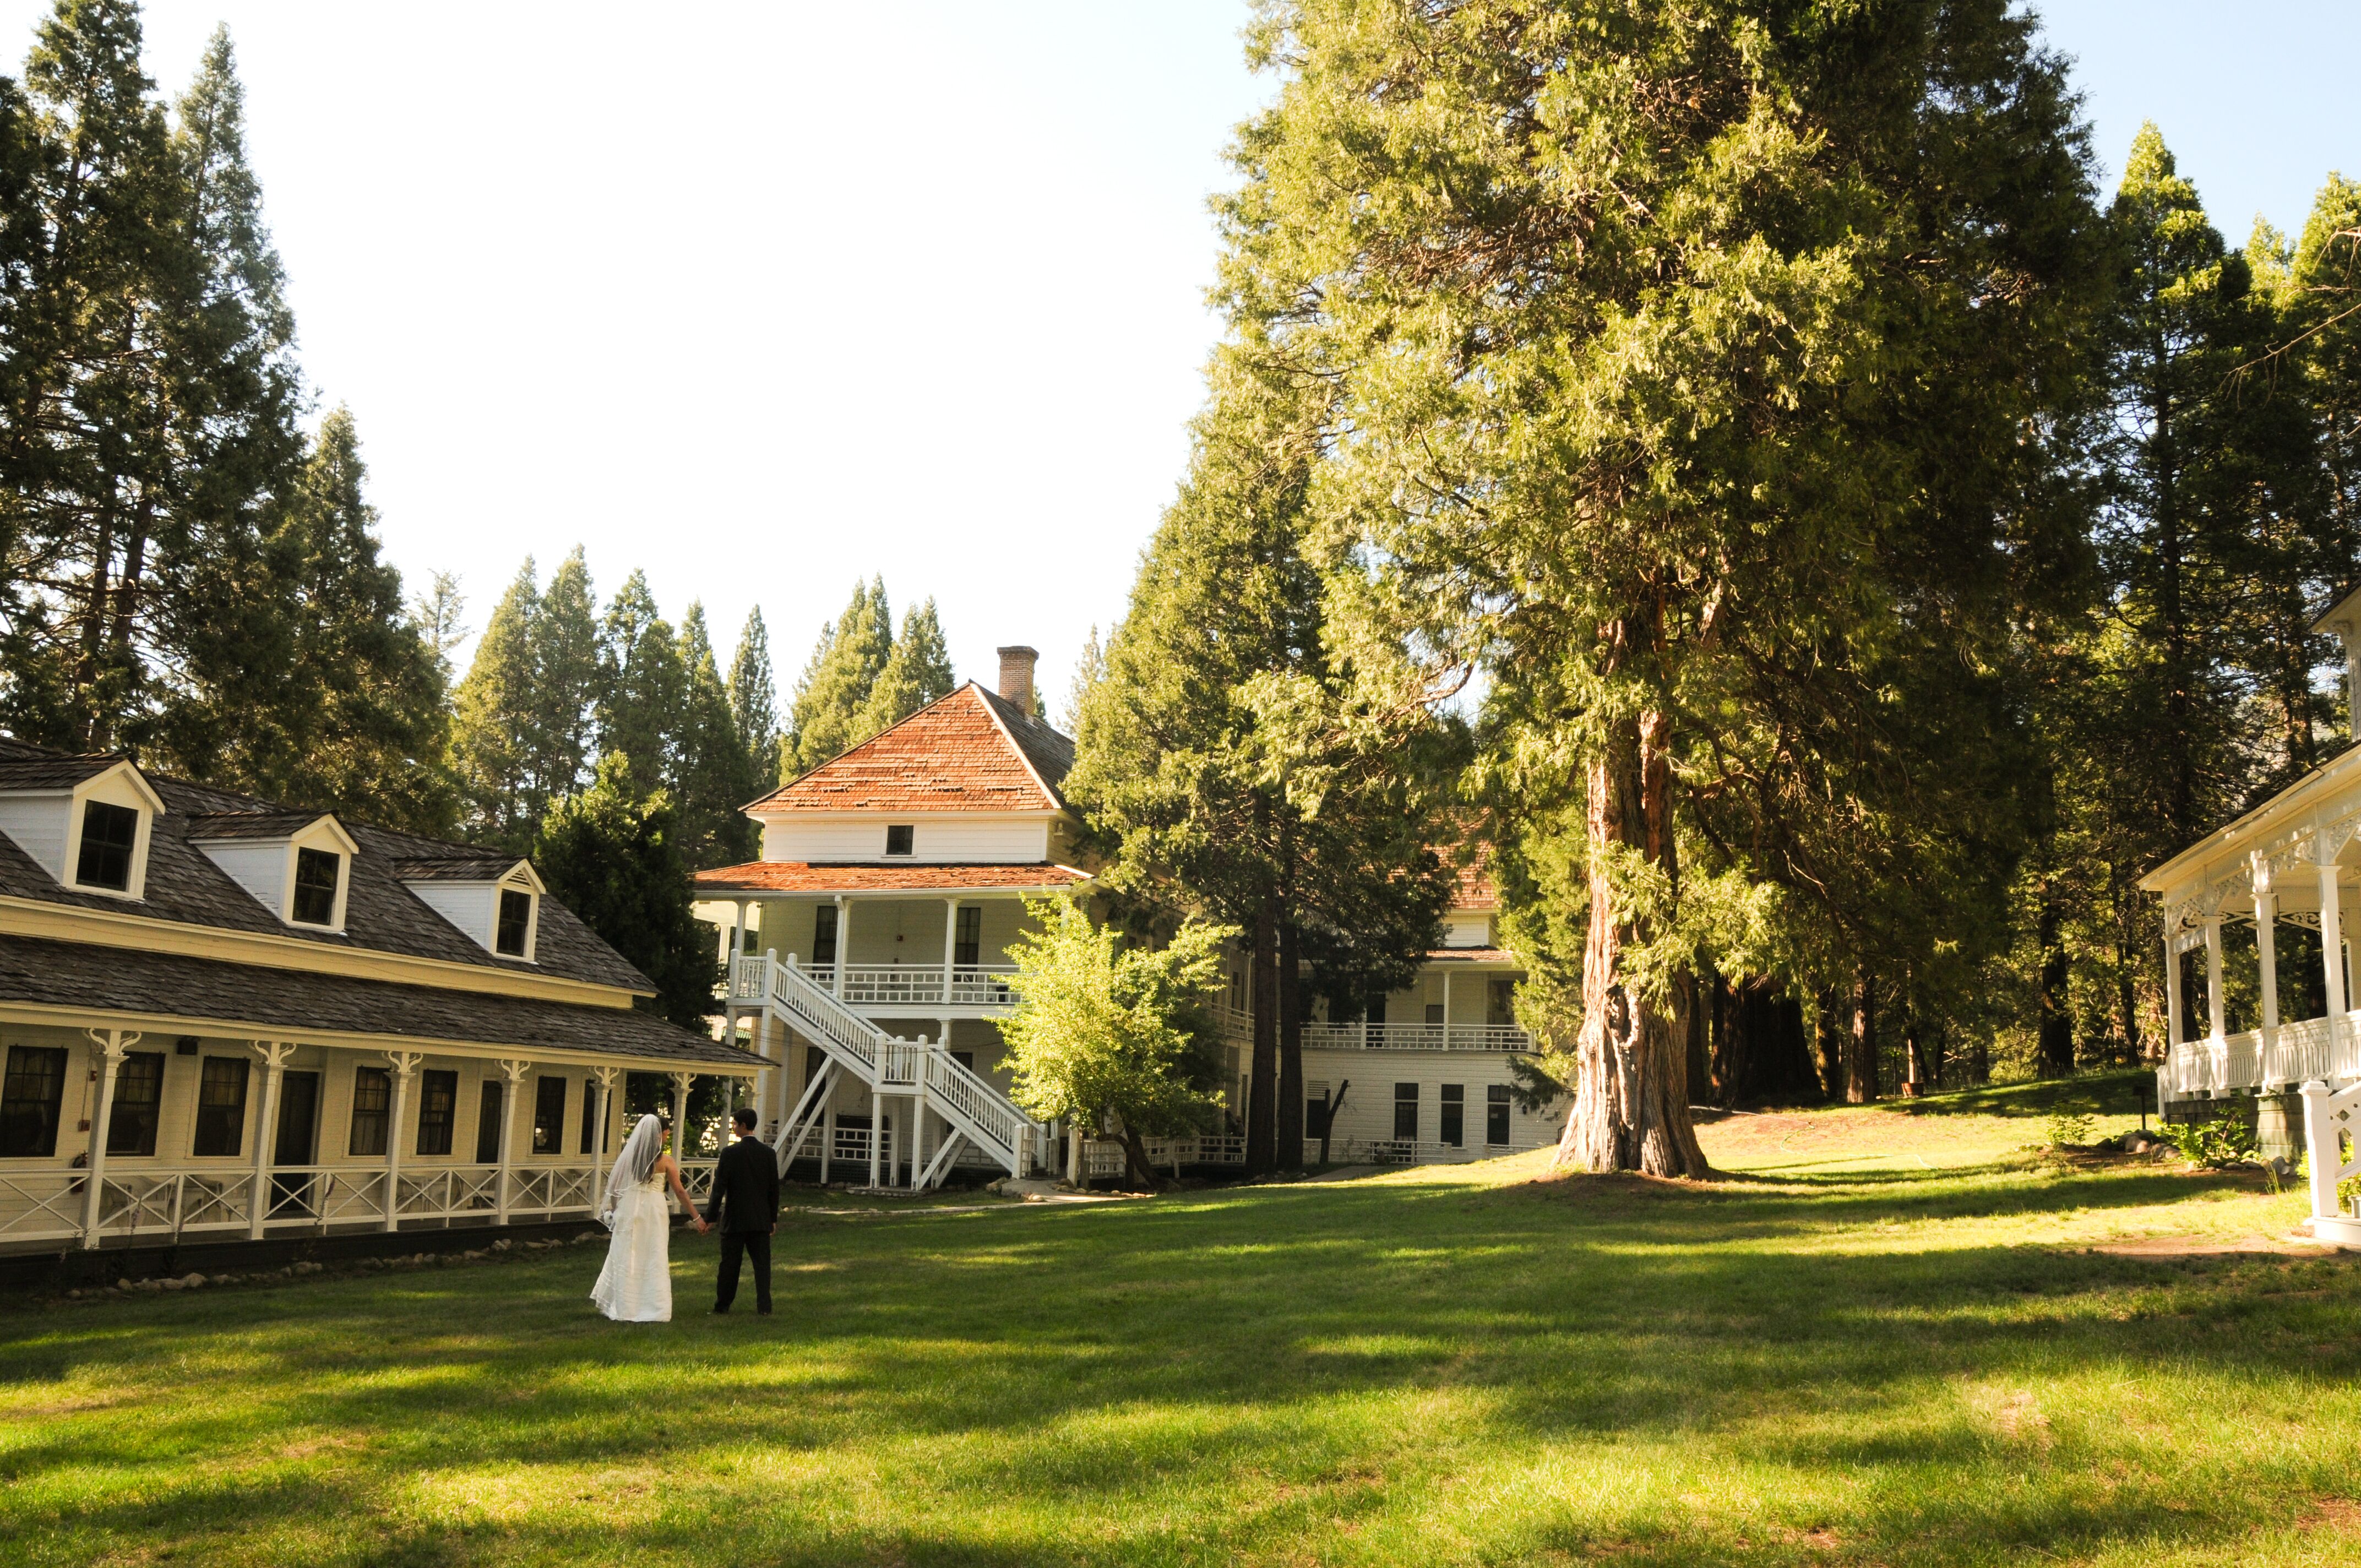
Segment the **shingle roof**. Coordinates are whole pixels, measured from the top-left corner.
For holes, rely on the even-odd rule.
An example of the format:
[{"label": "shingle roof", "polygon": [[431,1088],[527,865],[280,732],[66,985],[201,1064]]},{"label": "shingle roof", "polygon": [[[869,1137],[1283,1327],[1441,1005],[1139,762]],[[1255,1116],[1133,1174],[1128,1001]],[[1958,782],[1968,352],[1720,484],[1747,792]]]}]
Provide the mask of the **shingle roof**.
[{"label": "shingle roof", "polygon": [[397,859],[390,862],[404,882],[494,882],[506,875],[522,858],[511,854],[491,854],[488,855]]},{"label": "shingle roof", "polygon": [[645,1010],[569,1003],[281,970],[187,957],[0,935],[0,1001],[108,1013],[216,1020],[227,1025],[279,1030],[299,1038],[312,1031],[530,1050],[536,1048],[734,1068],[758,1067],[760,1057],[676,1026]]},{"label": "shingle roof", "polygon": [[[334,931],[285,925],[196,848],[187,831],[192,822],[228,816],[316,820],[320,813],[291,813],[277,804],[144,772],[142,775],[163,801],[166,811],[152,823],[143,899],[135,901],[65,889],[8,838],[0,832],[0,895],[213,927],[573,980],[653,994],[653,984],[553,897],[542,899],[533,962],[496,955],[449,923],[406,887],[398,862],[418,860],[479,861],[488,858],[483,847],[453,844],[338,818],[358,848],[348,872],[345,928]],[[83,777],[124,758],[73,758],[0,736],[0,770],[15,763],[95,763]],[[0,782],[0,787],[41,787]]]},{"label": "shingle roof", "polygon": [[959,890],[1059,888],[1073,886],[1092,880],[1090,872],[1054,863],[952,865],[882,865],[873,862],[847,863],[760,861],[697,872],[696,884],[699,895],[716,897],[737,892],[844,893],[883,891],[944,892]]},{"label": "shingle roof", "polygon": [[68,754],[27,748],[0,754],[0,790],[69,790],[126,759],[115,754]]},{"label": "shingle roof", "polygon": [[1073,762],[1072,740],[972,681],[873,738],[818,767],[745,808],[752,815],[808,811],[1042,812],[1064,808],[1059,786]]},{"label": "shingle roof", "polygon": [[323,818],[324,813],[279,811],[211,812],[188,817],[181,826],[181,836],[192,839],[275,839],[290,837]]}]

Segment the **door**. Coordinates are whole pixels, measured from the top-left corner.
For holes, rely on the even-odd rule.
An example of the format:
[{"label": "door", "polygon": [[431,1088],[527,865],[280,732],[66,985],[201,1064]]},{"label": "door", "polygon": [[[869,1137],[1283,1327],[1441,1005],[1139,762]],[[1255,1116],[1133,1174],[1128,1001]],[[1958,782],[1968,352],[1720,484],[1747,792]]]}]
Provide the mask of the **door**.
[{"label": "door", "polygon": [[[321,1077],[316,1071],[287,1071],[282,1075],[272,1157],[275,1166],[308,1166],[314,1162]],[[274,1176],[269,1213],[272,1219],[313,1216],[313,1177],[299,1174]]]}]

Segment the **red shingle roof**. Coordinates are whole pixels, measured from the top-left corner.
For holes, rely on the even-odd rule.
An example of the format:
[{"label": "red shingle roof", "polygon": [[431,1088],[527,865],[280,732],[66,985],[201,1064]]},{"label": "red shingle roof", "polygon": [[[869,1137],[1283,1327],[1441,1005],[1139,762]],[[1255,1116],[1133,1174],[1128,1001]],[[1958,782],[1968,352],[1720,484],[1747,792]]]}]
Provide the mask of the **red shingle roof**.
[{"label": "red shingle roof", "polygon": [[1498,891],[1488,872],[1488,853],[1479,850],[1477,855],[1458,869],[1451,908],[1459,911],[1494,910],[1499,906]]},{"label": "red shingle roof", "polygon": [[873,863],[820,863],[788,861],[756,861],[695,873],[696,893],[708,898],[742,892],[790,893],[938,892],[992,889],[1048,889],[1071,887],[1092,880],[1090,872],[1053,863],[958,865],[884,865]]},{"label": "red shingle roof", "polygon": [[749,806],[748,814],[762,816],[806,811],[984,812],[1045,812],[1064,808],[1058,786],[1073,761],[1071,740],[972,682],[893,727]]}]

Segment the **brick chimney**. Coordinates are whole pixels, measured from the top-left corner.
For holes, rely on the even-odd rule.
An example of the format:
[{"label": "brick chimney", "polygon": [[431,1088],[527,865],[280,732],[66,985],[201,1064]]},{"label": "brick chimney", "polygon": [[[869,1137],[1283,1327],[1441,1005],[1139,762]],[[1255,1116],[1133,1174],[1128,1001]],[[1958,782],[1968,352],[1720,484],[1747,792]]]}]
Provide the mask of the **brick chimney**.
[{"label": "brick chimney", "polygon": [[1033,711],[1035,666],[1039,655],[1034,648],[1020,645],[1002,647],[997,650],[1000,664],[997,690],[999,695],[1028,714]]}]

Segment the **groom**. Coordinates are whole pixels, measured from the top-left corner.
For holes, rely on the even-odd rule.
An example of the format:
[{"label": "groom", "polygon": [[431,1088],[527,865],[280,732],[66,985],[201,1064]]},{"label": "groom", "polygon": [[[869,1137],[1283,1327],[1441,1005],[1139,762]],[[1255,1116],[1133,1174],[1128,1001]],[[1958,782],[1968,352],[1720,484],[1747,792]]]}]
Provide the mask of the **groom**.
[{"label": "groom", "polygon": [[708,1222],[720,1226],[722,1234],[715,1314],[728,1314],[737,1292],[742,1255],[751,1255],[753,1263],[757,1312],[767,1316],[772,1310],[770,1248],[779,1208],[779,1176],[775,1155],[753,1135],[758,1117],[752,1107],[740,1107],[732,1115],[735,1140],[718,1158],[705,1216]]}]

